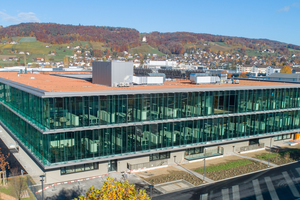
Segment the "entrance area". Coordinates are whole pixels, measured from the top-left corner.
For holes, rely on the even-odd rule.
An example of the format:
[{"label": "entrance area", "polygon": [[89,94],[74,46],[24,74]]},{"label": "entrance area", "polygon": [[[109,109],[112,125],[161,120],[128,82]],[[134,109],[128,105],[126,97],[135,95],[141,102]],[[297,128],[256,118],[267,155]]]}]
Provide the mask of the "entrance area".
[{"label": "entrance area", "polygon": [[108,163],[108,172],[115,171],[117,171],[117,160],[110,160]]}]

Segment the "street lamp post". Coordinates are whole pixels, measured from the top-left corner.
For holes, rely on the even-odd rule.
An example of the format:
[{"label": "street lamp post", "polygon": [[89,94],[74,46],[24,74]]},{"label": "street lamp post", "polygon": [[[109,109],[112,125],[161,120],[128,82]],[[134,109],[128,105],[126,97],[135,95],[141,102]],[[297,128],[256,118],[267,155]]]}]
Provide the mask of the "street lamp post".
[{"label": "street lamp post", "polygon": [[205,182],[205,164],[206,152],[206,148],[204,148],[204,167],[203,180],[204,184]]},{"label": "street lamp post", "polygon": [[272,138],[271,136],[270,141],[269,153],[268,162],[268,168],[269,166],[270,160],[270,156],[272,143]]},{"label": "street lamp post", "polygon": [[151,199],[153,195],[153,191],[154,185],[148,185],[150,189],[150,197]]},{"label": "street lamp post", "polygon": [[41,180],[42,190],[42,200],[44,200],[44,196],[43,183],[45,175],[41,175],[41,177],[40,175],[41,179],[40,182]]}]

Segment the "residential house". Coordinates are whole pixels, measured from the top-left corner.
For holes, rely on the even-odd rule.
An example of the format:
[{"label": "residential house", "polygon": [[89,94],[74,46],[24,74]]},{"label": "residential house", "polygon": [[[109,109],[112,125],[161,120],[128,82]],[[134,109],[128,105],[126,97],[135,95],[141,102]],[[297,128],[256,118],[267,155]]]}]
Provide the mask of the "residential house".
[{"label": "residential house", "polygon": [[267,68],[267,66],[265,65],[254,65],[252,68],[252,72],[258,74],[266,74]]},{"label": "residential house", "polygon": [[270,76],[272,74],[276,73],[280,73],[281,67],[277,66],[268,66],[266,69],[266,76]]}]

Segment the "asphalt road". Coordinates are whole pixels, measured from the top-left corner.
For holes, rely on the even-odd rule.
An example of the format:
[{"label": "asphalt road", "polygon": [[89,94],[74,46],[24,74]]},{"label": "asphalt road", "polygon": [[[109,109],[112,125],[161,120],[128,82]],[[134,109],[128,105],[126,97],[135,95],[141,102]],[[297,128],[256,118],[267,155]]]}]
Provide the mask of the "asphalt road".
[{"label": "asphalt road", "polygon": [[154,197],[153,200],[215,200],[239,200],[237,199],[250,200],[254,199],[261,200],[291,200],[295,199],[300,198],[300,162],[295,163],[259,172],[228,180],[206,185],[201,186],[190,189],[180,191],[172,193],[165,194],[160,196]]}]

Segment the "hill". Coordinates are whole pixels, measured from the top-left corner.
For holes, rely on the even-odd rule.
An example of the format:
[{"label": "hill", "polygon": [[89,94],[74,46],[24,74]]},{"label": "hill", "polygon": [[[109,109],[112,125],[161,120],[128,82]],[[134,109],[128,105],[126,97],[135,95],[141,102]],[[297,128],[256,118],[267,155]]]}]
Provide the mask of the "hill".
[{"label": "hill", "polygon": [[[9,42],[16,41],[18,45],[5,44],[0,46],[0,50],[7,50],[16,49],[24,51],[33,51],[38,50],[44,54],[50,50],[43,47],[49,45],[55,45],[66,46],[68,45],[79,46],[86,49],[95,50],[99,55],[103,55],[105,51],[114,52],[128,51],[131,53],[145,54],[149,53],[161,56],[167,54],[181,54],[192,51],[199,48],[207,51],[220,52],[218,51],[245,54],[252,56],[261,56],[260,52],[270,48],[276,55],[287,55],[293,53],[299,53],[300,46],[264,39],[252,39],[240,37],[235,37],[187,32],[159,33],[161,32],[139,33],[137,30],[129,28],[90,26],[81,26],[65,25],[50,23],[20,23],[22,24],[6,27],[0,29],[0,40],[3,42]],[[147,40],[147,44],[141,42],[141,35],[146,36]],[[72,51],[66,54],[71,55]]]},{"label": "hill", "polygon": [[3,40],[11,40],[15,37],[35,37],[38,41],[46,43],[55,44],[67,44],[72,43],[76,41],[81,41],[96,42],[105,43],[106,46],[111,48],[114,51],[122,51],[130,49],[128,48],[136,47],[140,45],[139,32],[134,29],[124,28],[89,26],[83,26],[63,25],[51,23],[22,23],[18,25],[14,25],[0,29],[0,38]]}]

